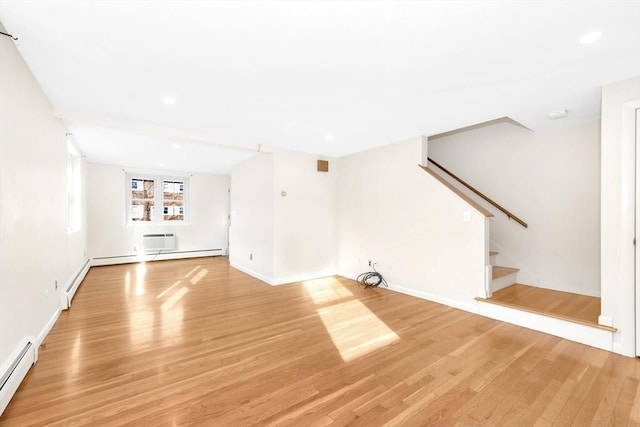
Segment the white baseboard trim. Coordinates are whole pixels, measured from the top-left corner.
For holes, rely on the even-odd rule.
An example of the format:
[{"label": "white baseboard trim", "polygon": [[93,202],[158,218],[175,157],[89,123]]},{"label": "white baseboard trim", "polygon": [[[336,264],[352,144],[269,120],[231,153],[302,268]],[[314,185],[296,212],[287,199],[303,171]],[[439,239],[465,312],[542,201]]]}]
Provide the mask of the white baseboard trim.
[{"label": "white baseboard trim", "polygon": [[272,286],[276,285],[276,284],[272,279],[254,271],[243,266],[238,265],[234,263],[230,262],[230,266],[259,280],[263,282]]},{"label": "white baseboard trim", "polygon": [[38,356],[38,350],[55,324],[59,317],[62,311],[61,309],[57,309],[55,313],[51,317],[47,323],[35,339],[34,346],[35,344],[35,358],[37,362]]},{"label": "white baseboard trim", "polygon": [[409,288],[393,284],[389,284],[389,289],[397,292],[427,300],[465,311],[475,313],[477,312],[476,304],[473,302],[467,303],[443,297],[430,293]]},{"label": "white baseboard trim", "polygon": [[613,317],[600,315],[598,318],[598,323],[601,325],[606,326],[613,327],[613,319],[611,318]]},{"label": "white baseboard trim", "polygon": [[107,257],[96,257],[91,260],[91,266],[99,266],[123,264],[129,263],[146,262],[179,259],[215,256],[225,255],[224,250],[220,249],[209,249],[205,250],[183,251],[162,252],[156,253],[117,256]]},{"label": "white baseboard trim", "polygon": [[589,326],[519,310],[494,304],[478,301],[478,314],[491,318],[535,330],[594,347],[609,351],[613,351],[613,332],[608,331]]},{"label": "white baseboard trim", "polygon": [[612,351],[615,353],[623,355],[624,354],[623,350],[622,343],[618,342],[614,342]]},{"label": "white baseboard trim", "polygon": [[[450,299],[430,293],[390,283],[388,283],[389,287],[380,286],[381,289],[388,289],[397,292],[423,299],[440,304],[463,310],[468,312],[477,313],[477,308],[474,300],[467,303]],[[354,280],[356,280],[357,276],[347,273],[338,273],[338,275]]]},{"label": "white baseboard trim", "polygon": [[325,272],[311,275],[299,276],[294,276],[287,278],[280,279],[276,279],[272,282],[274,286],[288,284],[297,282],[308,281],[329,277],[335,276],[337,274],[334,272]]},{"label": "white baseboard trim", "polygon": [[77,290],[84,279],[89,270],[91,266],[91,260],[87,259],[83,265],[65,289],[63,293],[63,304],[62,309],[64,310],[68,309],[71,305],[72,300]]}]

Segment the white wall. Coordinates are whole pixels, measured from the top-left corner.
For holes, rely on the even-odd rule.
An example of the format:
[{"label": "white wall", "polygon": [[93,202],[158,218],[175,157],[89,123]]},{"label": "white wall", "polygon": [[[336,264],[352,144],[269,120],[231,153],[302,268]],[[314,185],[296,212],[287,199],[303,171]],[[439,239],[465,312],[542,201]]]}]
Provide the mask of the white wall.
[{"label": "white wall", "polygon": [[495,123],[429,140],[429,156],[528,223],[529,227],[524,228],[490,205],[484,205],[496,215],[491,221],[491,241],[493,248],[500,252],[497,259],[498,265],[520,268],[517,282],[547,288],[595,296],[600,295],[600,134],[599,121],[576,125],[549,128],[533,132],[509,122]]},{"label": "white wall", "polygon": [[274,279],[274,203],[273,199],[274,187],[274,164],[273,153],[260,153],[255,156],[233,167],[231,177],[231,194],[230,198],[231,212],[231,225],[229,229],[229,260],[231,265],[265,281],[270,282]]},{"label": "white wall", "polygon": [[[276,283],[287,283],[336,274],[336,194],[337,162],[330,158],[322,158],[329,161],[329,172],[317,172],[317,156],[287,151],[279,151],[274,154],[275,163],[274,200],[274,277]],[[281,191],[286,191],[287,195],[282,198]]]},{"label": "white wall", "polygon": [[[71,234],[67,233],[67,154],[66,129],[60,121],[53,118],[52,107],[15,47],[13,40],[0,36],[0,342],[0,373],[3,373],[24,336],[44,337],[59,314],[63,291],[84,263],[86,224],[82,222],[80,231]],[[56,291],[54,283],[57,279],[59,285]]]},{"label": "white wall", "polygon": [[[88,237],[88,254],[91,258],[129,256],[135,254],[134,247],[142,248],[141,240],[144,233],[174,233],[176,237],[176,251],[194,251],[227,248],[228,177],[223,175],[153,170],[145,170],[93,163],[88,163],[87,183],[88,197],[87,205]],[[190,176],[190,197],[189,202],[190,218],[187,224],[127,224],[126,213],[126,181],[125,173],[135,173],[172,176]]]},{"label": "white wall", "polygon": [[602,91],[601,168],[601,215],[602,219],[601,234],[601,249],[602,257],[601,272],[602,308],[601,323],[616,327],[618,331],[614,336],[614,351],[631,356],[635,354],[634,319],[634,252],[633,239],[634,235],[635,185],[635,143],[634,139],[635,125],[635,108],[629,103],[640,101],[640,76],[605,86]]},{"label": "white wall", "polygon": [[[270,284],[280,284],[332,275],[336,272],[335,260],[336,216],[336,162],[329,158],[330,172],[317,172],[317,156],[287,151],[279,151],[274,153],[261,153],[237,165],[232,169],[230,259],[231,265],[257,277]],[[281,196],[284,190],[287,196]]]},{"label": "white wall", "polygon": [[[366,265],[369,258],[378,263],[378,269],[394,289],[470,311],[476,311],[475,298],[484,285],[486,251],[489,247],[485,237],[487,223],[484,217],[456,195],[418,167],[422,153],[422,138],[419,137],[352,155],[339,159],[338,198],[338,273],[349,278],[371,269]],[[464,221],[465,212],[469,212],[469,221]]]}]

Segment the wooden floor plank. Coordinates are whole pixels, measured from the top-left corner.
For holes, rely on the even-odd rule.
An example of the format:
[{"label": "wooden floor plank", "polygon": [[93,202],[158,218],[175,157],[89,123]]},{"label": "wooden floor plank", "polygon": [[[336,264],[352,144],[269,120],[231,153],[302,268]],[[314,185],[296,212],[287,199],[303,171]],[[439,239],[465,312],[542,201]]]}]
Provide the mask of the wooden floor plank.
[{"label": "wooden floor plank", "polygon": [[[352,280],[336,277],[272,287],[230,267],[225,257],[215,257],[92,268],[78,291],[70,310],[63,312],[40,350],[39,358],[0,419],[0,426],[58,425],[278,425],[498,425],[635,425],[640,417],[640,361],[624,357],[384,289],[362,289]],[[565,304],[542,298],[554,311],[563,308],[580,317],[591,310],[582,299]],[[523,298],[524,294],[506,288],[505,296],[513,302]]]}]

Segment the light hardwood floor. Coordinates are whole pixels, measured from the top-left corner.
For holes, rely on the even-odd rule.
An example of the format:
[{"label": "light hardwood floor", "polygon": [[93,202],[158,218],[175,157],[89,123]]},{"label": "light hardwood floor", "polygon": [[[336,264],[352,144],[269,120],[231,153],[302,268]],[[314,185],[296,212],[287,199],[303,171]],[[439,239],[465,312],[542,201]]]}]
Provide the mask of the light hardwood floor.
[{"label": "light hardwood floor", "polygon": [[61,315],[40,352],[40,360],[30,373],[0,420],[0,425],[201,425],[214,426],[271,425],[496,425],[513,426],[542,425],[613,426],[640,425],[639,361],[383,289],[361,289],[351,280],[335,278],[271,287],[229,267],[225,258],[217,257],[93,268],[75,297],[72,308]]}]

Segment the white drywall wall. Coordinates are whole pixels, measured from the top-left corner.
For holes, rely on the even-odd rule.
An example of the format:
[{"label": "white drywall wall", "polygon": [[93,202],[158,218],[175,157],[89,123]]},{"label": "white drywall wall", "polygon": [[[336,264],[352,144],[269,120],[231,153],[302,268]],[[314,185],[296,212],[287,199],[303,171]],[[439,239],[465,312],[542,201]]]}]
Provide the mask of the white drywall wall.
[{"label": "white drywall wall", "polygon": [[491,221],[491,241],[493,248],[500,253],[497,258],[497,265],[520,268],[517,282],[547,288],[595,296],[600,295],[600,129],[598,120],[577,125],[549,128],[533,132],[509,122],[495,123],[429,140],[429,156],[486,195],[528,223],[528,228],[524,228],[490,205],[484,205],[496,215]]},{"label": "white drywall wall", "polygon": [[237,165],[232,169],[231,188],[230,263],[234,266],[270,284],[280,284],[316,278],[335,274],[336,202],[336,162],[329,158],[330,172],[317,172],[317,156],[308,154],[286,151],[279,151],[274,153],[261,153]]},{"label": "white drywall wall", "polygon": [[[394,289],[471,311],[476,311],[475,298],[484,285],[486,252],[489,248],[485,236],[487,222],[483,216],[430,175],[418,167],[422,153],[422,137],[412,139],[340,158],[338,162],[338,273],[351,278],[370,269],[367,265],[369,258],[378,264],[378,269]],[[466,212],[469,220],[465,222]]]},{"label": "white drywall wall", "polygon": [[[149,233],[174,233],[176,237],[176,251],[191,251],[227,248],[228,177],[223,175],[153,170],[141,170],[112,165],[88,163],[87,184],[88,192],[87,211],[88,231],[88,255],[92,258],[135,255],[134,247],[142,248],[142,235]],[[190,211],[188,224],[146,224],[140,223],[128,224],[126,217],[126,181],[125,173],[136,173],[166,176],[190,176],[190,194],[188,204]]]},{"label": "white drywall wall", "polygon": [[[329,161],[329,172],[317,172],[317,156],[287,151],[274,152],[275,163],[274,198],[274,277],[276,283],[286,283],[336,274],[335,254],[336,224],[336,193],[337,163],[334,159],[322,158]],[[286,196],[282,196],[282,191],[286,191]]]},{"label": "white drywall wall", "polygon": [[253,157],[232,167],[230,204],[231,210],[231,225],[229,229],[229,260],[231,265],[244,271],[269,283],[273,283],[274,275],[274,159],[272,153],[259,153]]},{"label": "white drywall wall", "polygon": [[601,273],[601,288],[602,308],[601,323],[616,327],[618,331],[614,336],[614,351],[630,356],[635,355],[634,318],[635,305],[634,292],[634,275],[635,263],[633,241],[635,224],[634,211],[636,207],[633,202],[635,198],[635,151],[635,109],[629,104],[640,101],[640,75],[630,79],[604,86],[602,90],[601,169],[601,252],[602,256]]},{"label": "white drywall wall", "polygon": [[[64,125],[53,117],[52,107],[18,52],[10,38],[0,36],[0,374],[10,361],[10,357],[26,336],[44,337],[60,312],[62,292],[84,263],[86,222],[82,222],[80,231],[68,235],[67,194],[67,144]],[[58,285],[57,291],[54,284],[57,279]]]}]

